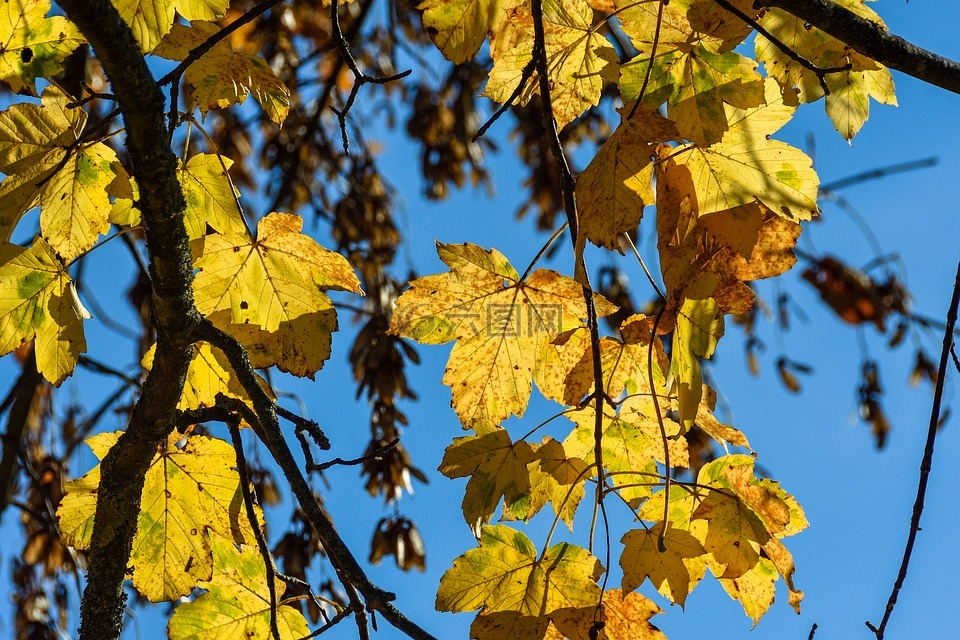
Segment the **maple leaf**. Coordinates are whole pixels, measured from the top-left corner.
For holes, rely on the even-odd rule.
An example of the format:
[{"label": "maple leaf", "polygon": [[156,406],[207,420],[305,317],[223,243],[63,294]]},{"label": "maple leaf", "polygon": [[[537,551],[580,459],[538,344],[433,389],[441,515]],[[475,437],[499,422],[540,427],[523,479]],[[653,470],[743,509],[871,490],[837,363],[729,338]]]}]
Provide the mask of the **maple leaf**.
[{"label": "maple leaf", "polygon": [[362,294],[356,276],[347,262],[340,254],[326,250],[302,232],[302,217],[283,213],[272,213],[259,220],[257,240],[252,240],[244,233],[219,233],[206,235],[191,242],[198,274],[194,282],[197,308],[220,327],[254,347],[259,367],[283,363],[287,369],[305,375],[312,375],[329,355],[329,333],[336,330],[336,317],[331,303],[323,290],[338,289]]},{"label": "maple leaf", "polygon": [[[583,0],[543,0],[543,23],[549,82],[553,113],[558,130],[578,117],[589,108],[598,105],[608,67],[616,63],[616,53],[606,38],[592,27],[593,9]],[[520,4],[509,12],[508,26],[498,31],[492,41],[491,50],[494,63],[483,95],[503,104],[510,98],[522,78],[522,71],[532,57],[534,38],[533,20],[530,5]],[[536,72],[529,80],[517,100],[517,104],[526,104],[532,96],[540,92]]]},{"label": "maple leaf", "polygon": [[[630,38],[637,50],[649,58],[655,39],[658,53],[671,53],[679,50],[688,51],[702,44],[711,51],[721,53],[731,51],[748,36],[751,30],[743,21],[718,6],[711,0],[674,0],[662,3],[658,0],[613,0],[614,9],[620,20],[624,31]],[[756,13],[752,8],[752,0],[732,0],[732,4],[746,13]]]},{"label": "maple leaf", "polygon": [[565,608],[550,613],[550,620],[562,636],[574,640],[666,640],[666,636],[649,622],[650,618],[663,612],[658,606],[643,595],[614,589],[604,592],[598,608],[597,604],[582,608]]},{"label": "maple leaf", "polygon": [[775,596],[775,582],[777,578],[777,570],[771,561],[766,558],[762,558],[749,570],[734,578],[728,578],[718,577],[718,581],[730,597],[741,603],[747,616],[753,620],[755,626],[773,603]]},{"label": "maple leaf", "polygon": [[621,123],[612,136],[607,140],[587,167],[576,179],[578,197],[579,231],[595,245],[619,250],[620,234],[637,229],[645,206],[653,203],[654,197],[652,186],[654,151],[657,143],[680,139],[674,124],[655,111],[644,106],[638,107],[632,118],[627,119],[634,106],[628,105],[620,109]]},{"label": "maple leaf", "polygon": [[[883,104],[897,105],[892,76],[886,67],[854,51],[844,43],[782,10],[769,8],[760,21],[765,30],[795,53],[820,68],[836,68],[850,65],[850,69],[826,74],[825,81],[829,92],[825,101],[826,111],[838,131],[846,140],[852,140],[869,116],[869,101],[871,97]],[[758,33],[755,45],[756,58],[765,65],[769,76],[776,79],[785,92],[797,87],[799,102],[813,102],[824,96],[824,90],[817,75],[780,50],[778,46]],[[836,3],[885,30],[886,26],[878,15],[860,0],[838,0]]]},{"label": "maple leaf", "polygon": [[516,611],[508,611],[488,612],[484,610],[477,615],[470,627],[470,638],[474,640],[502,640],[507,637],[516,640],[542,640],[547,632],[550,621],[546,616],[532,615],[524,615]]},{"label": "maple leaf", "polygon": [[769,541],[771,535],[756,513],[735,496],[718,491],[710,491],[693,513],[692,518],[706,520],[708,525],[704,546],[724,569],[717,577],[728,578],[737,578],[751,569],[760,561],[760,548]]},{"label": "maple leaf", "polygon": [[674,602],[684,607],[686,597],[703,576],[704,561],[692,562],[705,554],[706,550],[698,539],[685,530],[669,526],[663,538],[664,552],[659,549],[661,533],[664,525],[661,521],[650,528],[630,530],[620,539],[624,546],[620,561],[624,574],[622,587],[625,592],[633,591],[647,578],[660,593]]},{"label": "maple leaf", "polygon": [[90,317],[79,301],[77,294],[66,267],[42,238],[36,237],[31,247],[22,247],[5,243],[0,246],[0,356],[8,354],[26,341],[34,339],[38,371],[52,384],[59,385],[73,370],[81,353],[86,351],[82,320]]},{"label": "maple leaf", "polygon": [[506,17],[508,10],[517,4],[517,0],[425,0],[416,8],[423,12],[423,26],[445,58],[456,64],[460,64],[472,58],[479,50],[489,32]]},{"label": "maple leaf", "polygon": [[8,85],[13,93],[29,92],[34,95],[36,78],[49,78],[61,72],[63,59],[85,41],[74,25],[62,16],[46,17],[51,7],[50,0],[7,0],[0,12],[0,79]]},{"label": "maple leaf", "polygon": [[504,525],[482,527],[480,546],[458,557],[442,577],[436,600],[437,611],[468,611],[484,607],[484,612],[515,611],[525,615],[544,616],[560,608],[595,606],[601,591],[595,582],[604,571],[599,561],[585,549],[566,543],[559,543],[547,549],[538,557],[533,543],[523,533]]},{"label": "maple leaf", "polygon": [[[212,109],[222,109],[234,104],[242,104],[251,92],[273,123],[282,124],[289,112],[290,96],[289,91],[263,58],[255,55],[233,52],[228,40],[222,40],[185,70],[184,80],[191,89],[191,95],[203,115]],[[201,20],[194,20],[189,27],[175,23],[171,30],[153,51],[155,55],[169,59],[181,61],[194,49],[220,30],[219,25]]]},{"label": "maple leaf", "polygon": [[819,183],[810,158],[800,150],[768,137],[790,120],[794,108],[785,105],[773,81],[768,81],[764,90],[768,103],[752,109],[726,107],[729,128],[718,143],[705,147],[694,145],[673,153],[676,163],[688,168],[694,188],[696,211],[701,216],[756,202],[760,202],[778,215],[794,221],[809,219],[818,212],[816,200]]},{"label": "maple leaf", "polygon": [[[167,627],[169,640],[231,640],[237,638],[270,638],[271,604],[267,581],[273,577],[267,577],[262,555],[253,547],[243,546],[238,550],[231,541],[217,536],[211,536],[211,546],[213,557],[213,576],[209,581],[200,582],[198,586],[208,591],[191,602],[182,603],[174,610]],[[307,621],[298,609],[281,603],[276,609],[276,621],[281,640],[294,640],[309,636],[310,632]],[[274,580],[278,603],[286,589],[286,584],[280,580]]]},{"label": "maple leaf", "polygon": [[693,425],[697,416],[702,395],[703,383],[698,359],[711,357],[724,331],[723,315],[714,299],[708,298],[704,300],[686,299],[676,313],[676,324],[673,334],[673,346],[670,372],[674,378],[677,389],[677,399],[679,420],[685,431]]},{"label": "maple leaf", "polygon": [[508,505],[530,494],[530,481],[527,466],[535,457],[533,450],[525,441],[512,442],[506,430],[491,424],[482,422],[477,424],[478,435],[456,438],[446,450],[438,470],[449,478],[471,477],[466,487],[462,508],[466,522],[476,531],[487,522],[502,497]]},{"label": "maple leaf", "polygon": [[517,500],[505,505],[503,520],[518,519],[526,521],[533,517],[549,502],[555,514],[573,531],[573,519],[580,503],[585,494],[587,464],[579,457],[569,457],[562,444],[551,438],[545,436],[542,444],[533,447],[536,458],[526,466],[529,484],[529,495],[521,497]]},{"label": "maple leaf", "polygon": [[[659,424],[647,398],[631,396],[621,404],[619,413],[615,414],[608,408],[604,409],[601,445],[604,465],[621,496],[635,507],[651,494],[652,489],[660,480],[656,464],[665,460],[664,443]],[[565,414],[578,426],[562,443],[568,455],[579,457],[589,464],[594,463],[596,406],[592,403],[582,409]],[[663,416],[663,421],[669,449],[671,467],[685,467],[689,464],[686,440],[673,438],[679,433],[679,425]]]},{"label": "maple leaf", "polygon": [[144,53],[152,52],[164,37],[171,31],[175,21],[175,12],[190,22],[217,20],[223,17],[229,5],[229,0],[115,0],[114,4],[123,19],[129,25]]},{"label": "maple leaf", "polygon": [[[213,566],[210,547],[211,533],[227,536],[238,543],[252,543],[255,536],[243,510],[235,453],[231,445],[221,440],[204,436],[184,436],[175,430],[158,450],[146,472],[139,516],[130,561],[133,568],[133,583],[140,593],[152,601],[172,600],[189,593],[198,581],[210,579]],[[64,543],[78,549],[89,549],[100,471],[99,465],[81,479],[65,484],[66,494],[58,510]],[[101,460],[119,438],[122,432],[97,434],[86,441]]]},{"label": "maple leaf", "polygon": [[179,170],[179,177],[186,205],[184,220],[189,239],[194,240],[207,234],[207,225],[215,231],[224,234],[245,234],[246,228],[242,213],[239,208],[237,198],[238,193],[229,180],[227,172],[234,162],[230,159],[214,154],[198,154],[191,157]]},{"label": "maple leaf", "polygon": [[0,169],[9,176],[0,183],[0,240],[8,240],[20,217],[39,203],[41,207],[40,222],[41,235],[62,258],[69,261],[90,248],[99,236],[109,228],[108,218],[110,203],[107,188],[117,175],[118,162],[115,152],[102,142],[76,147],[86,117],[81,108],[67,108],[68,99],[59,88],[52,85],[43,90],[41,105],[25,103],[14,105],[0,115]]},{"label": "maple leaf", "polygon": [[[581,353],[570,354],[553,340],[565,332],[582,327],[586,311],[581,284],[549,270],[538,268],[523,281],[501,252],[471,244],[453,245],[438,243],[438,254],[452,271],[419,278],[398,298],[389,333],[429,344],[440,344],[456,339],[442,382],[452,387],[452,405],[464,426],[469,427],[481,418],[496,423],[511,415],[523,415],[535,379],[541,391],[557,388],[556,380],[562,380],[566,373],[555,369],[571,368]],[[595,296],[598,316],[612,314],[614,307],[601,297]],[[544,367],[548,361],[559,366]]]}]

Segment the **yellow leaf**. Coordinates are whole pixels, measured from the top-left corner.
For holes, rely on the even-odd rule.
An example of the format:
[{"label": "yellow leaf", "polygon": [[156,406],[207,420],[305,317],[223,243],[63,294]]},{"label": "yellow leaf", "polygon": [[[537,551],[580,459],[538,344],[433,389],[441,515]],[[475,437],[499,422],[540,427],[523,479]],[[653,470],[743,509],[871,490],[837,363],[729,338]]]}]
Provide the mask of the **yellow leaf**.
[{"label": "yellow leaf", "polygon": [[706,550],[699,540],[688,532],[674,527],[669,527],[664,537],[665,551],[660,552],[659,543],[663,523],[659,522],[651,528],[628,531],[621,539],[624,549],[620,561],[624,574],[622,587],[625,592],[635,590],[647,577],[659,592],[673,602],[684,606],[686,597],[703,576],[705,563],[695,561],[705,554]]},{"label": "yellow leaf", "polygon": [[0,355],[4,355],[19,347],[24,342],[34,338],[38,371],[52,384],[59,385],[73,370],[81,353],[87,351],[81,319],[89,316],[79,303],[74,287],[66,268],[43,239],[37,237],[29,248],[3,243],[0,247]]},{"label": "yellow leaf", "polygon": [[13,93],[29,92],[35,94],[35,78],[49,78],[63,71],[61,62],[77,47],[86,41],[72,23],[62,16],[45,17],[51,7],[50,0],[7,0],[0,10],[0,80],[8,84]]},{"label": "yellow leaf", "polygon": [[87,117],[80,108],[67,108],[68,99],[59,88],[51,85],[44,90],[41,105],[25,103],[14,105],[0,115],[0,170],[9,176],[0,184],[0,240],[8,240],[21,216],[36,205],[41,204],[40,233],[61,257],[69,261],[87,250],[108,227],[109,198],[106,190],[116,176],[117,159],[113,150],[101,143],[74,148]]},{"label": "yellow leaf", "polygon": [[743,433],[735,428],[720,422],[713,413],[716,402],[716,392],[708,386],[704,384],[700,404],[697,410],[696,425],[716,441],[726,448],[728,443],[737,446],[750,449],[749,442]]},{"label": "yellow leaf", "polygon": [[[191,89],[191,94],[203,114],[212,109],[220,109],[244,102],[248,94],[252,94],[271,120],[279,125],[283,123],[289,111],[290,97],[289,91],[262,57],[234,52],[226,39],[219,42],[206,54],[188,67],[184,75],[184,80]],[[152,53],[158,56],[174,60],[184,60],[191,50],[200,45],[221,29],[217,24],[195,19],[190,28],[176,23]]]},{"label": "yellow leaf", "polygon": [[[204,436],[184,436],[175,431],[159,449],[146,473],[139,517],[130,560],[133,571],[133,583],[140,593],[152,601],[172,600],[189,593],[199,580],[209,580],[213,566],[210,548],[211,532],[226,536],[237,542],[253,543],[254,535],[243,506],[233,447],[224,441]],[[99,465],[82,478],[66,484],[65,496],[58,511],[65,543],[79,549],[89,548],[95,508]],[[97,435],[88,442],[101,459],[121,435],[117,433]]]},{"label": "yellow leaf", "polygon": [[[616,64],[616,53],[605,37],[592,28],[593,9],[583,0],[544,0],[543,5],[543,20],[548,71],[553,111],[558,130],[573,121],[589,108],[598,104],[608,66]],[[498,102],[505,103],[517,87],[522,76],[522,71],[531,58],[534,38],[532,15],[528,4],[521,4],[511,12],[509,33],[500,32],[491,47],[494,63],[484,95]],[[518,104],[526,104],[532,96],[540,92],[535,72],[519,97]]]},{"label": "yellow leaf", "polygon": [[[709,0],[673,0],[663,3],[659,0],[615,0],[614,4],[625,33],[629,36],[636,49],[649,58],[655,39],[658,53],[668,53],[680,50],[690,50],[701,43],[711,51],[721,53],[730,51],[750,33],[751,29],[741,20]],[[732,0],[731,4],[749,14],[753,12],[751,0]]]},{"label": "yellow leaf", "polygon": [[130,26],[144,53],[152,52],[163,37],[169,33],[175,21],[174,11],[190,22],[216,20],[223,17],[229,4],[229,0],[115,0],[114,4],[123,19]]},{"label": "yellow leaf", "polygon": [[666,640],[666,636],[649,622],[650,617],[663,612],[657,605],[639,593],[625,593],[618,589],[604,592],[598,611],[596,605],[576,609],[566,608],[550,613],[550,618],[557,631],[570,640]]},{"label": "yellow leaf", "polygon": [[745,612],[753,621],[755,626],[773,603],[775,595],[775,582],[777,578],[777,572],[772,562],[766,558],[761,558],[757,564],[748,571],[735,578],[717,578],[721,585],[730,597],[740,602]]},{"label": "yellow leaf", "polygon": [[560,608],[595,606],[600,594],[596,581],[604,571],[599,561],[585,549],[566,543],[551,546],[540,559],[532,542],[522,533],[504,525],[483,527],[479,548],[473,549],[458,557],[442,577],[436,600],[436,608],[440,611],[469,611],[484,607],[484,612],[515,611],[525,615],[544,616]]},{"label": "yellow leaf", "polygon": [[502,497],[508,505],[530,495],[530,478],[526,467],[535,457],[533,450],[525,441],[512,442],[506,430],[496,427],[479,435],[456,438],[445,452],[438,470],[449,478],[469,477],[462,505],[465,520],[474,530],[479,530],[479,525],[488,522]]},{"label": "yellow leaf", "polygon": [[470,627],[470,639],[475,640],[503,640],[507,638],[514,640],[542,640],[546,634],[549,621],[548,617],[523,615],[515,611],[503,611],[488,613],[484,610],[477,615]]},{"label": "yellow leaf", "polygon": [[685,300],[677,312],[670,371],[676,383],[679,418],[685,432],[695,423],[702,395],[703,382],[698,359],[710,357],[724,332],[723,315],[715,301],[711,297],[704,300]]},{"label": "yellow leaf", "polygon": [[207,226],[222,234],[246,234],[246,227],[236,200],[238,193],[231,184],[226,172],[233,163],[231,159],[213,154],[198,154],[191,157],[179,170],[179,178],[186,203],[185,222],[189,239],[193,240],[201,237],[207,233]]},{"label": "yellow leaf", "polygon": [[260,220],[256,241],[240,233],[210,234],[192,242],[198,274],[193,284],[197,306],[201,313],[208,316],[218,311],[229,311],[229,324],[255,324],[268,333],[278,330],[282,323],[291,321],[303,315],[331,309],[332,305],[323,290],[337,289],[360,293],[359,282],[350,266],[340,254],[326,250],[309,237],[301,233],[302,219],[298,216],[282,213],[272,213]]},{"label": "yellow leaf", "polygon": [[621,109],[622,122],[615,132],[604,144],[585,170],[577,177],[578,211],[580,218],[580,232],[596,245],[612,249],[619,249],[619,234],[636,230],[645,207],[655,201],[652,188],[653,166],[652,161],[656,143],[679,139],[679,134],[671,122],[645,106],[638,107],[631,121],[626,119],[632,109],[632,104]]},{"label": "yellow leaf", "polygon": [[[621,406],[620,413],[615,415],[608,407],[604,409],[601,445],[604,466],[621,496],[635,507],[650,495],[653,487],[661,481],[656,463],[665,461],[664,443],[656,417],[649,407],[649,399],[635,396],[627,399]],[[595,409],[592,403],[582,409],[565,414],[578,426],[562,443],[567,455],[579,457],[589,464],[594,464],[595,432]],[[686,440],[674,438],[679,432],[679,426],[663,416],[671,466],[684,467],[689,464]]]},{"label": "yellow leaf", "polygon": [[723,572],[717,577],[728,578],[738,578],[750,570],[760,561],[760,548],[769,541],[772,537],[756,513],[735,496],[718,490],[709,492],[693,513],[692,518],[706,520],[708,525],[704,546],[718,563],[724,565]]},{"label": "yellow leaf", "polygon": [[[211,535],[211,546],[213,554],[213,578],[198,585],[208,591],[192,601],[180,604],[175,610],[168,624],[169,640],[233,640],[239,638],[270,638],[271,605],[267,581],[273,577],[267,577],[262,555],[253,547],[243,546],[239,551],[231,541]],[[294,607],[281,604],[276,608],[276,621],[281,640],[295,640],[309,636],[308,623],[301,612]],[[283,595],[287,586],[280,580],[275,580],[277,602]]]},{"label": "yellow leaf", "polygon": [[446,58],[456,64],[460,64],[472,58],[479,50],[488,33],[498,21],[503,19],[509,9],[517,4],[517,0],[425,0],[416,8],[423,12],[423,27]]},{"label": "yellow leaf", "polygon": [[[438,243],[438,254],[452,271],[416,279],[398,299],[389,332],[429,344],[440,344],[456,339],[442,382],[452,387],[454,408],[463,424],[468,428],[481,418],[496,423],[511,415],[523,415],[535,379],[541,389],[558,387],[552,368],[542,366],[542,360],[566,361],[565,348],[552,342],[562,333],[582,327],[586,311],[581,284],[549,270],[538,269],[520,283],[518,274],[501,253],[469,244],[449,245]],[[599,316],[608,315],[615,308],[599,296],[595,296]]]},{"label": "yellow leaf", "polygon": [[504,511],[504,520],[516,518],[526,521],[538,513],[550,501],[554,513],[572,530],[575,513],[585,493],[584,485],[587,478],[587,465],[582,459],[568,456],[561,444],[551,438],[545,437],[542,445],[534,449],[537,458],[527,466],[530,488],[528,500],[519,500],[509,506],[510,511]]}]

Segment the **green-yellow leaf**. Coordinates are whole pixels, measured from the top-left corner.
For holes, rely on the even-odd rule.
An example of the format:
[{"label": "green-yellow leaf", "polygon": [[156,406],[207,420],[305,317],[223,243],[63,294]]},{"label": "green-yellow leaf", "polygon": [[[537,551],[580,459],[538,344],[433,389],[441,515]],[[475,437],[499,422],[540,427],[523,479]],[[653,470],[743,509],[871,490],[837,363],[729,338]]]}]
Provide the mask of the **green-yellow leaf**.
[{"label": "green-yellow leaf", "polygon": [[[212,49],[188,67],[184,75],[184,80],[191,89],[191,95],[203,114],[212,109],[222,109],[234,104],[242,104],[250,92],[272,121],[281,125],[289,112],[290,92],[262,57],[250,54],[234,52],[229,45],[229,39],[224,39],[214,45]],[[195,19],[190,27],[174,23],[171,30],[154,50],[153,54],[177,61],[185,59],[191,50],[202,44],[221,29],[217,24]]]},{"label": "green-yellow leaf", "polygon": [[178,174],[186,204],[184,220],[190,240],[198,239],[207,233],[207,226],[222,234],[245,234],[246,228],[237,200],[237,194],[226,173],[234,162],[230,159],[214,154],[198,154],[191,157],[180,169]]},{"label": "green-yellow leaf", "polygon": [[42,238],[37,237],[31,247],[22,247],[5,243],[0,246],[0,356],[9,353],[26,341],[34,338],[38,371],[50,382],[58,386],[73,370],[80,355],[87,349],[81,320],[90,317],[79,301],[76,291],[65,266]]},{"label": "green-yellow leaf", "polygon": [[85,40],[73,24],[61,16],[46,17],[51,7],[50,0],[7,0],[0,11],[0,80],[8,84],[13,93],[21,93],[27,90],[34,94],[36,78],[49,78],[63,71],[61,61]]},{"label": "green-yellow leaf", "polygon": [[753,510],[746,505],[736,496],[715,490],[708,493],[693,514],[692,518],[706,520],[708,525],[704,546],[720,564],[724,564],[724,571],[717,577],[728,578],[737,578],[752,569],[760,560],[760,548],[772,538],[764,524]]},{"label": "green-yellow leaf", "polygon": [[[204,436],[184,436],[175,431],[158,451],[146,473],[139,517],[130,560],[133,571],[133,583],[140,593],[152,601],[172,600],[190,592],[198,581],[210,579],[213,566],[210,547],[211,534],[216,533],[241,543],[254,543],[254,534],[244,510],[233,447],[224,441]],[[66,484],[65,496],[58,511],[64,543],[79,549],[89,548],[98,485],[93,484],[100,474],[99,465],[82,478]],[[89,442],[97,457],[102,457],[121,435],[117,433],[95,435]]]},{"label": "green-yellow leaf", "polygon": [[685,300],[677,312],[670,371],[677,387],[678,409],[681,423],[685,432],[694,424],[702,395],[702,378],[698,358],[708,358],[712,355],[717,343],[724,333],[723,315],[714,299],[708,298],[704,300]]},{"label": "green-yellow leaf", "polygon": [[512,442],[506,430],[490,424],[491,429],[475,436],[456,438],[445,452],[438,470],[449,478],[469,477],[462,505],[465,520],[473,528],[479,530],[479,525],[488,522],[501,498],[505,498],[507,505],[530,495],[530,478],[526,467],[535,457],[533,450],[526,441]]},{"label": "green-yellow leaf", "polygon": [[[438,243],[438,254],[452,271],[420,278],[411,283],[411,288],[399,297],[389,333],[432,345],[456,340],[442,381],[452,387],[454,409],[467,428],[481,418],[496,424],[510,415],[523,415],[535,379],[542,390],[559,388],[556,383],[582,355],[553,343],[562,333],[582,327],[586,311],[581,284],[549,270],[538,268],[521,283],[516,271],[501,253],[469,244],[447,245]],[[598,316],[608,315],[615,307],[596,295]],[[551,367],[542,367],[545,361],[551,362]]]},{"label": "green-yellow leaf", "polygon": [[663,523],[661,522],[648,529],[637,529],[627,532],[620,541],[625,545],[620,561],[624,574],[622,587],[624,591],[632,591],[639,587],[647,577],[658,591],[673,602],[684,606],[686,597],[703,576],[705,563],[699,558],[707,552],[701,542],[687,531],[673,527],[668,528],[664,537],[665,551],[660,552],[659,545]]},{"label": "green-yellow leaf", "polygon": [[[238,551],[232,541],[212,535],[211,544],[213,555],[213,578],[198,585],[208,591],[191,602],[183,603],[176,608],[168,624],[168,637],[172,640],[234,640],[240,638],[270,638],[271,606],[267,580],[274,579],[278,603],[286,589],[285,583],[266,574],[263,558],[254,547],[244,546]],[[301,612],[294,607],[281,604],[276,608],[276,621],[281,640],[297,640],[309,635],[308,623]]]},{"label": "green-yellow leaf", "polygon": [[493,29],[497,22],[503,19],[511,7],[517,4],[516,0],[426,0],[417,7],[423,14],[423,29],[429,33],[434,43],[447,59],[456,64],[460,64],[472,58],[479,50],[488,33]]},{"label": "green-yellow leaf", "polygon": [[229,5],[229,0],[115,0],[114,4],[122,17],[131,28],[144,53],[153,51],[162,38],[170,32],[175,20],[175,12],[190,22],[216,20],[223,17]]},{"label": "green-yellow leaf", "polygon": [[584,549],[565,542],[552,546],[539,558],[535,547],[526,535],[505,525],[483,527],[479,548],[473,549],[458,557],[442,577],[436,600],[436,608],[440,611],[469,611],[484,607],[484,612],[515,611],[525,615],[544,616],[560,608],[595,606],[601,591],[595,582],[604,571],[599,561]]}]

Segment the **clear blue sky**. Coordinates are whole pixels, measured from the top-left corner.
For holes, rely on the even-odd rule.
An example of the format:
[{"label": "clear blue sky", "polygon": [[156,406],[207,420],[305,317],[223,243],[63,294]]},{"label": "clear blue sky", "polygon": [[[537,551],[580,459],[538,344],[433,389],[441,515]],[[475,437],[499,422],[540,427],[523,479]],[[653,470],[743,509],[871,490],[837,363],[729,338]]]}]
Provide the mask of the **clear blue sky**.
[{"label": "clear blue sky", "polygon": [[[712,370],[737,426],[749,437],[763,467],[803,504],[812,527],[787,541],[797,564],[796,584],[807,593],[801,617],[788,608],[782,583],[775,605],[753,632],[739,604],[729,599],[709,575],[691,595],[683,612],[655,594],[648,584],[640,589],[667,610],[655,620],[671,640],[702,638],[804,639],[816,621],[818,639],[872,638],[863,621],[879,619],[899,564],[913,501],[931,399],[929,386],[906,387],[913,352],[908,345],[891,354],[873,328],[863,330],[872,355],[882,360],[886,410],[894,427],[887,450],[875,452],[868,427],[857,420],[855,394],[859,373],[858,331],[839,322],[799,278],[799,269],[781,280],[811,321],[795,324],[783,338],[787,354],[817,368],[796,396],[779,385],[772,365],[778,348],[772,324],[760,329],[768,347],[760,379],[746,373],[738,330],[729,328]],[[820,104],[805,107],[778,137],[805,148],[808,134],[815,138],[817,168],[824,183],[875,167],[936,155],[939,166],[849,188],[842,193],[865,217],[885,251],[903,256],[916,312],[943,318],[960,254],[957,189],[960,172],[960,98],[895,73],[900,108],[872,105],[870,119],[850,147],[833,129]],[[375,582],[399,593],[399,608],[440,638],[464,638],[473,614],[439,614],[433,611],[433,595],[443,570],[475,543],[459,512],[464,482],[447,480],[435,471],[446,445],[462,433],[449,404],[449,390],[439,384],[450,347],[417,347],[424,364],[407,372],[422,400],[403,406],[411,422],[403,439],[415,463],[429,474],[431,482],[403,500],[399,509],[418,523],[428,548],[427,573],[401,574],[389,560],[369,570]],[[502,142],[502,155],[489,157],[497,192],[493,199],[472,190],[458,193],[444,203],[427,203],[419,197],[418,157],[401,136],[385,133],[382,166],[405,200],[408,247],[419,274],[442,271],[433,240],[497,247],[516,264],[525,265],[546,238],[534,234],[530,220],[514,221],[513,214],[522,198],[511,144]],[[955,418],[941,434],[923,524],[910,573],[887,637],[947,637],[955,626],[955,577],[960,571],[960,560],[952,551],[958,523],[952,489],[960,483],[960,467],[952,461],[959,444]],[[278,377],[279,388],[300,394],[333,443],[332,456],[359,456],[368,436],[369,407],[352,401],[354,388],[347,358],[355,326],[344,313],[331,360],[314,383]],[[949,2],[887,0],[874,5],[894,33],[957,60],[960,46],[948,26],[960,22],[960,8]],[[323,490],[328,510],[359,557],[365,557],[375,521],[392,511],[365,496],[355,468],[336,468],[327,475],[334,490]],[[856,226],[839,208],[825,203],[822,223],[807,225],[805,250],[836,253],[856,264],[867,263],[874,254]],[[123,295],[129,280],[114,274],[131,266],[117,242],[91,259],[89,281],[104,304]],[[0,637],[10,633],[7,575],[10,559],[20,552],[19,526],[9,511],[0,530]],[[60,398],[100,397],[113,384],[82,372],[61,387]],[[87,322],[90,354],[102,358],[123,345],[116,336]],[[139,612],[141,638],[160,638],[160,613]],[[621,262],[640,298],[651,295],[633,260]],[[555,411],[547,402],[534,402],[523,422],[529,426]],[[614,535],[612,587],[617,585],[622,516]],[[546,266],[569,273],[570,253],[566,246]],[[70,466],[78,476],[96,463],[87,449]],[[14,373],[8,358],[0,362],[0,387],[7,389]],[[540,516],[526,532],[541,545],[546,516]],[[946,398],[952,406],[957,401],[956,371],[948,373]],[[357,630],[347,621],[329,638],[354,638]],[[939,355],[939,337],[931,334],[924,342],[930,356]],[[763,282],[759,292],[771,301],[778,285]],[[401,638],[381,620],[379,638]],[[642,227],[640,248],[649,259],[648,231]],[[119,322],[128,320],[127,311],[114,304]],[[608,259],[594,253],[594,269]],[[272,514],[286,523],[285,507]],[[124,637],[136,638],[133,624]]]}]

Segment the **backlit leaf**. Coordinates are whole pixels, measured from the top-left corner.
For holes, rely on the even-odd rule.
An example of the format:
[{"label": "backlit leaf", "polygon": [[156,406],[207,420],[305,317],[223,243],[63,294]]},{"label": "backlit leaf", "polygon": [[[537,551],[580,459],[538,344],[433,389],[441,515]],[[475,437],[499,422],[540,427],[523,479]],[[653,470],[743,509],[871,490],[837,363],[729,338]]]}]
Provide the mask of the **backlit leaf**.
[{"label": "backlit leaf", "polygon": [[576,609],[561,609],[549,615],[553,624],[562,635],[570,640],[666,640],[666,636],[649,622],[650,617],[663,612],[656,604],[639,593],[622,592],[617,589],[605,591],[598,612],[597,605]]},{"label": "backlit leaf", "polygon": [[657,590],[672,601],[683,606],[687,595],[703,576],[704,562],[692,562],[705,554],[706,550],[698,539],[685,530],[668,526],[664,539],[665,551],[660,551],[659,544],[663,523],[659,523],[648,529],[635,529],[627,532],[620,541],[625,545],[619,561],[624,572],[623,589],[626,593],[639,587],[647,577]]},{"label": "backlit leaf", "polygon": [[0,11],[0,78],[15,93],[29,92],[35,94],[35,82],[37,78],[48,78],[62,72],[62,60],[85,41],[74,25],[62,16],[46,17],[51,7],[50,0],[7,0]]},{"label": "backlit leaf", "polygon": [[175,21],[174,11],[190,22],[216,20],[223,17],[229,4],[229,0],[115,0],[114,4],[122,17],[131,28],[144,53],[152,52],[163,37],[169,33]]},{"label": "backlit leaf", "polygon": [[526,535],[505,525],[483,527],[479,546],[458,557],[442,577],[436,600],[436,608],[440,611],[469,611],[484,607],[484,612],[515,611],[526,615],[543,616],[563,607],[582,607],[595,605],[600,594],[596,581],[604,571],[600,562],[585,549],[562,542],[551,547],[539,558],[535,547]]},{"label": "backlit leaf", "polygon": [[224,234],[245,234],[246,228],[237,201],[237,195],[226,174],[234,161],[215,154],[198,154],[191,157],[180,169],[178,173],[186,205],[184,221],[190,241],[207,234],[207,225],[215,231]]}]

